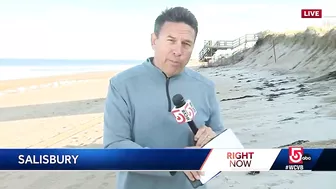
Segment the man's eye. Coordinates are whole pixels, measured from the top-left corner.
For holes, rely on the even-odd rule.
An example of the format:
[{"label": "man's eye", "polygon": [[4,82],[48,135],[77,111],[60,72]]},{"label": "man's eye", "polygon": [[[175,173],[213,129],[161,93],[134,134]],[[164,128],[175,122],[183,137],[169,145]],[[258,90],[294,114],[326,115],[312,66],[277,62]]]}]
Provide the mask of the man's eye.
[{"label": "man's eye", "polygon": [[192,46],[188,43],[183,43],[183,45],[188,46]]}]

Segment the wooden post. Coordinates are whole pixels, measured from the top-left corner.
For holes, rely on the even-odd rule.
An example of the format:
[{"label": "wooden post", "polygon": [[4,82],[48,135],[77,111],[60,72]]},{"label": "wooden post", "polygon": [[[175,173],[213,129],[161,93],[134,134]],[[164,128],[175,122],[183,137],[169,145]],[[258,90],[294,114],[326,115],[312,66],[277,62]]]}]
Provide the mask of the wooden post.
[{"label": "wooden post", "polygon": [[275,64],[277,60],[276,61],[276,56],[275,45],[274,38],[273,41],[273,50],[274,56],[273,54],[274,58]]},{"label": "wooden post", "polygon": [[247,39],[247,35],[245,35],[245,48],[246,50],[246,46],[248,41]]}]

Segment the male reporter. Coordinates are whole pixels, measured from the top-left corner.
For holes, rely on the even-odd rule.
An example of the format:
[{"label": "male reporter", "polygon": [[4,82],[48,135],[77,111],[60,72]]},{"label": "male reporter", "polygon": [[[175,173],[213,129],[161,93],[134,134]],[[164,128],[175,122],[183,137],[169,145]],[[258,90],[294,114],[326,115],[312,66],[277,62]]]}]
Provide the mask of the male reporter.
[{"label": "male reporter", "polygon": [[[215,88],[214,83],[196,72],[186,67],[192,53],[198,31],[198,24],[194,15],[186,9],[181,7],[175,7],[164,11],[155,20],[154,32],[151,36],[151,45],[154,51],[154,57],[150,57],[143,63],[116,75],[110,80],[104,114],[104,132],[103,139],[105,148],[186,148],[194,146],[201,147],[220,132],[224,130],[220,115],[219,105],[215,95]],[[117,189],[191,189],[192,187],[183,172],[157,172],[138,171],[134,172],[118,172],[117,177]],[[171,113],[172,107],[172,96],[178,93],[191,100],[198,112],[194,120],[199,129],[198,133],[194,136],[187,124],[178,124]],[[199,178],[199,172],[184,172],[191,180]]]}]

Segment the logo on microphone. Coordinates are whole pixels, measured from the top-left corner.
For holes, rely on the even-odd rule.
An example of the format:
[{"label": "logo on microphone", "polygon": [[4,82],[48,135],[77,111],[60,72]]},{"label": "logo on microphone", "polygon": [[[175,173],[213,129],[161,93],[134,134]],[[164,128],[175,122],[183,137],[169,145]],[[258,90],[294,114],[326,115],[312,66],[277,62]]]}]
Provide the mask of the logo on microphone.
[{"label": "logo on microphone", "polygon": [[174,107],[172,111],[172,115],[173,114],[175,118],[178,123],[185,123],[193,120],[197,112],[195,108],[191,102],[190,100],[186,100],[186,102],[182,107],[178,108]]}]

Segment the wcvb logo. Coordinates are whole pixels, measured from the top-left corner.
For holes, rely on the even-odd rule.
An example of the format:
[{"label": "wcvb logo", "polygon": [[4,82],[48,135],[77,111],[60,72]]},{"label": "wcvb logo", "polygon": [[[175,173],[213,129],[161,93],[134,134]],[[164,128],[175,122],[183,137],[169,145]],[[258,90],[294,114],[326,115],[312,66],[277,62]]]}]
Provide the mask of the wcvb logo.
[{"label": "wcvb logo", "polygon": [[181,106],[183,107],[178,108],[174,107],[172,111],[171,111],[175,118],[178,123],[183,123],[188,122],[193,120],[197,112],[193,105],[192,104],[190,100],[187,100],[185,104],[185,105]]},{"label": "wcvb logo", "polygon": [[289,153],[289,164],[303,164],[303,161],[311,161],[312,158],[311,157],[309,154],[304,154],[304,152],[303,147],[289,147],[288,151]]}]

